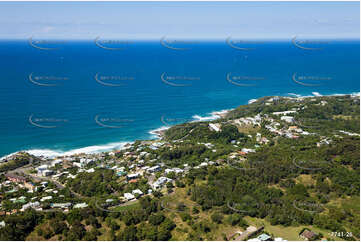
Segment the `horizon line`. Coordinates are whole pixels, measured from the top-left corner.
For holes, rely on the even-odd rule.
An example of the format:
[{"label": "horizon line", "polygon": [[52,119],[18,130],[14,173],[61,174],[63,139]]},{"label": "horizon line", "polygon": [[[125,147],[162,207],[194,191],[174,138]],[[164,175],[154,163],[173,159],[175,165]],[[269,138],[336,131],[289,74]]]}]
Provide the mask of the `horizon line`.
[{"label": "horizon line", "polygon": [[[186,41],[202,41],[206,42],[215,41],[225,41],[230,38],[237,41],[289,41],[296,38],[300,40],[335,40],[339,41],[346,40],[356,40],[360,41],[360,37],[327,37],[321,38],[323,37],[303,37],[295,35],[288,38],[282,37],[284,38],[253,38],[247,37],[243,38],[235,37],[228,36],[224,38],[187,38],[181,37],[164,39],[164,36],[159,38],[120,38],[116,37],[112,38],[103,38],[104,41],[124,40],[141,42],[148,41],[146,42],[160,41],[163,39],[166,41],[181,41],[179,40]],[[92,38],[46,38],[48,37],[34,39],[34,41],[38,40],[65,41],[96,41],[99,36]],[[32,39],[32,37],[24,38],[1,38],[0,36],[0,41],[28,41]],[[195,44],[193,43],[182,43],[185,44]],[[252,44],[257,44],[256,42]]]}]

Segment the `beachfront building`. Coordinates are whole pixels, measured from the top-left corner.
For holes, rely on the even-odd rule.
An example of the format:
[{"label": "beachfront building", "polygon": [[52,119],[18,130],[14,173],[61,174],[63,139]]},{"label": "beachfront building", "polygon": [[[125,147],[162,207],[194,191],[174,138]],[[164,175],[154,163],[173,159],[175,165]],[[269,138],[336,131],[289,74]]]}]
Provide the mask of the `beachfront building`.
[{"label": "beachfront building", "polygon": [[55,159],[57,160],[53,160],[51,163],[51,167],[53,167],[59,164],[62,164],[63,161],[59,159]]}]

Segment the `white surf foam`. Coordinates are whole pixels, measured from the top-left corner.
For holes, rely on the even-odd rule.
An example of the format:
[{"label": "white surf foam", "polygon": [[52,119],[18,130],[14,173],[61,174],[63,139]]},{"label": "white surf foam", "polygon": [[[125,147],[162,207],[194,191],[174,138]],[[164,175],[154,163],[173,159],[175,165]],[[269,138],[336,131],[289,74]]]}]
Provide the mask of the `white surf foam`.
[{"label": "white surf foam", "polygon": [[257,99],[250,99],[248,102],[248,104],[251,104],[257,101]]},{"label": "white surf foam", "polygon": [[162,126],[162,127],[152,130],[147,133],[149,133],[153,136],[151,137],[154,138],[160,137],[159,132],[164,131],[170,128],[170,126]]},{"label": "white surf foam", "polygon": [[[223,109],[225,110],[215,111],[214,111],[208,114],[211,114],[207,116],[194,115],[192,116],[193,120],[189,122],[194,122],[211,121],[217,119],[221,117],[231,110],[233,109]],[[163,126],[159,128],[150,131],[147,133],[149,133],[153,136],[150,138],[158,138],[160,137],[159,132],[166,130],[173,126],[174,125],[171,125],[167,126]]]},{"label": "white surf foam", "polygon": [[35,156],[40,156],[52,158],[59,156],[67,156],[84,153],[85,154],[92,154],[111,151],[114,150],[119,150],[123,149],[126,144],[130,143],[132,142],[114,142],[116,143],[111,143],[103,145],[97,145],[80,148],[67,151],[58,150],[44,149],[34,149],[26,150],[24,151],[28,153]]},{"label": "white surf foam", "polygon": [[294,93],[287,93],[288,95],[298,97],[302,97],[302,95]]},{"label": "white surf foam", "polygon": [[317,97],[323,96],[318,92],[313,92],[311,93],[315,96],[319,96]]},{"label": "white surf foam", "polygon": [[336,94],[331,94],[323,95],[318,92],[312,92],[312,95],[304,95],[293,93],[287,93],[287,95],[294,96],[298,98],[303,98],[316,97],[314,96],[320,97],[325,96],[323,97],[332,96],[344,96],[348,95],[355,96],[360,96],[360,92],[356,92],[345,94],[338,93]]},{"label": "white surf foam", "polygon": [[224,109],[226,110],[215,111],[211,112],[209,116],[203,116],[203,117],[199,115],[193,115],[192,118],[195,119],[191,122],[209,121],[211,121],[220,118],[225,114],[231,110],[233,109]]}]

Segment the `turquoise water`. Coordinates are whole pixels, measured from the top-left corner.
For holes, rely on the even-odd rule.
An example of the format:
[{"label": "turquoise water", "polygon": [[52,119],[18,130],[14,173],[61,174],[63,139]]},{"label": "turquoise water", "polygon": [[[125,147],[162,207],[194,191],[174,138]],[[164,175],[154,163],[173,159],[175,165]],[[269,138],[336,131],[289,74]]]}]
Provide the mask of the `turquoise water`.
[{"label": "turquoise water", "polygon": [[225,42],[199,42],[174,44],[168,48],[158,42],[120,42],[108,49],[98,46],[92,41],[63,41],[39,45],[43,50],[30,45],[28,40],[22,41],[0,41],[0,58],[2,74],[0,93],[1,116],[0,121],[0,157],[21,150],[30,150],[38,154],[60,154],[78,149],[89,152],[107,150],[121,146],[125,142],[141,139],[157,138],[150,131],[166,126],[212,116],[211,112],[231,108],[246,103],[251,99],[269,95],[322,95],[355,93],[360,91],[360,51],[359,41],[331,41],[316,44],[307,50],[298,47],[288,41],[253,43],[231,46]]}]

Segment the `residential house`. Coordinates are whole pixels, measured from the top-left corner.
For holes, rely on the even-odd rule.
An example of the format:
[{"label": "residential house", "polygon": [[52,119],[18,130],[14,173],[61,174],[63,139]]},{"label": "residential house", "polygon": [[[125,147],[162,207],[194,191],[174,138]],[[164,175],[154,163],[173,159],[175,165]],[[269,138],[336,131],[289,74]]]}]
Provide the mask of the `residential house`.
[{"label": "residential house", "polygon": [[138,178],[140,175],[139,173],[133,173],[135,174],[131,174],[127,175],[127,179],[130,180]]},{"label": "residential house", "polygon": [[301,238],[305,240],[314,240],[315,237],[317,237],[317,234],[310,230],[306,229],[299,235],[300,237]]},{"label": "residential house", "polygon": [[210,130],[218,132],[222,131],[221,130],[221,125],[217,123],[211,123],[209,124]]},{"label": "residential house", "polygon": [[17,182],[17,183],[21,182],[25,182],[26,180],[26,178],[24,177],[12,174],[5,174],[5,177],[9,180],[13,182]]},{"label": "residential house", "polygon": [[271,236],[270,236],[267,234],[263,233],[257,237],[258,240],[263,241],[268,241],[272,240]]},{"label": "residential house", "polygon": [[149,173],[153,173],[157,172],[161,170],[161,167],[158,165],[151,167],[147,169],[148,174]]},{"label": "residential house", "polygon": [[132,191],[132,194],[136,196],[137,195],[138,195],[142,196],[143,194],[143,192],[141,190],[137,189],[136,189]]},{"label": "residential house", "polygon": [[169,182],[172,182],[173,180],[169,178],[165,177],[159,177],[157,181],[152,184],[153,189],[157,189],[162,187],[165,184]]},{"label": "residential house", "polygon": [[178,168],[168,168],[166,169],[165,170],[165,174],[169,174],[169,173],[173,172],[177,174],[185,172],[183,171],[185,170]]},{"label": "residential house", "polygon": [[289,123],[293,123],[294,121],[294,117],[290,116],[282,116],[281,119],[282,120]]},{"label": "residential house", "polygon": [[135,197],[133,194],[129,193],[124,193],[124,198],[128,201],[134,199]]},{"label": "residential house", "polygon": [[43,202],[47,200],[51,200],[52,198],[52,196],[48,196],[41,198],[40,201]]},{"label": "residential house", "polygon": [[67,203],[52,203],[51,206],[53,208],[60,208],[65,209],[63,208],[68,208],[73,204],[69,202]]},{"label": "residential house", "polygon": [[84,202],[85,203],[79,203],[74,205],[73,208],[84,208],[89,206]]}]

